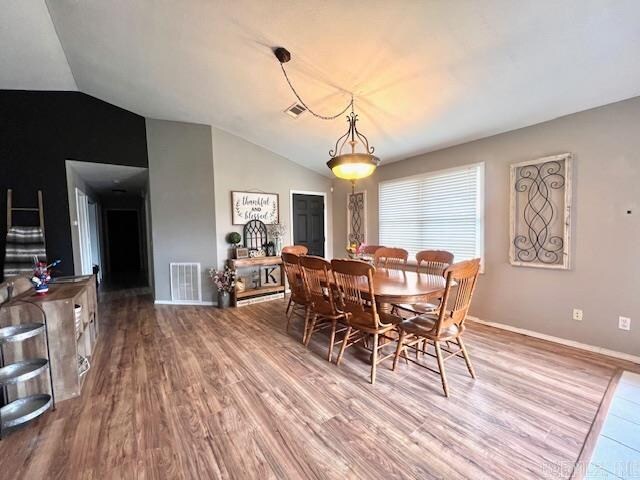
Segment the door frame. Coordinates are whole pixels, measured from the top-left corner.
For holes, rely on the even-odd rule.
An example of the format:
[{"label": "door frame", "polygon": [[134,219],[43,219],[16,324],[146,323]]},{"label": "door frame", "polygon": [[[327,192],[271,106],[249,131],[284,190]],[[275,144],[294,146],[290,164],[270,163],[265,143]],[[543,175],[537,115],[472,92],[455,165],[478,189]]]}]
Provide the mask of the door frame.
[{"label": "door frame", "polygon": [[79,188],[75,187],[76,211],[76,219],[78,226],[78,230],[80,261],[80,269],[81,275],[87,275],[92,274],[91,237],[89,222],[89,198],[87,194]]},{"label": "door frame", "polygon": [[294,239],[293,206],[293,195],[297,194],[319,196],[323,197],[323,214],[324,246],[324,254],[326,259],[328,254],[327,245],[328,232],[327,231],[327,192],[320,192],[297,190],[290,190],[289,197],[289,203],[290,237],[290,244],[293,245],[294,243]]}]

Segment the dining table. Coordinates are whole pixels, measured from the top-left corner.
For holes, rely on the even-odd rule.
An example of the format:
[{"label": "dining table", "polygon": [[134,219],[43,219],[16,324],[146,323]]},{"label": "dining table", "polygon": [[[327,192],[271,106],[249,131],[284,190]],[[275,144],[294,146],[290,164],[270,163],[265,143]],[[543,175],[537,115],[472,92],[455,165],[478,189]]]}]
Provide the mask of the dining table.
[{"label": "dining table", "polygon": [[378,304],[386,305],[397,304],[410,304],[427,303],[434,299],[441,298],[444,292],[446,284],[446,280],[443,276],[424,273],[419,273],[415,271],[392,268],[377,268],[373,276],[373,287],[375,297]]}]

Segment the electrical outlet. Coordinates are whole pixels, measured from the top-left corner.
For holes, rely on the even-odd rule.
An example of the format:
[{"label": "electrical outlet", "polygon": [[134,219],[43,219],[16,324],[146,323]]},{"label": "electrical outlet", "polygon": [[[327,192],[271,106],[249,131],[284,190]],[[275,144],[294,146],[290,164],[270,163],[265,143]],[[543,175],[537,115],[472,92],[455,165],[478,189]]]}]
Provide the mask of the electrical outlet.
[{"label": "electrical outlet", "polygon": [[628,331],[630,330],[631,320],[629,317],[625,317],[621,316],[620,315],[619,320],[618,328],[622,330],[626,330]]},{"label": "electrical outlet", "polygon": [[583,319],[583,311],[580,309],[578,309],[574,308],[572,318],[577,321],[582,321]]}]

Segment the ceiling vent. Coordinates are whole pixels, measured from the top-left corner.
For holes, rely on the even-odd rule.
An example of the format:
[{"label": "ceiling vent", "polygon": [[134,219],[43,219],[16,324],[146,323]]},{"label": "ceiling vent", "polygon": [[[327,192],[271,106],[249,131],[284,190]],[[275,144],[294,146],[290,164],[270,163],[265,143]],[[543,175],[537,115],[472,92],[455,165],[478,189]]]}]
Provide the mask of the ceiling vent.
[{"label": "ceiling vent", "polygon": [[285,113],[294,119],[297,118],[304,113],[307,109],[302,105],[298,103],[294,103],[294,104],[287,108],[284,112]]}]

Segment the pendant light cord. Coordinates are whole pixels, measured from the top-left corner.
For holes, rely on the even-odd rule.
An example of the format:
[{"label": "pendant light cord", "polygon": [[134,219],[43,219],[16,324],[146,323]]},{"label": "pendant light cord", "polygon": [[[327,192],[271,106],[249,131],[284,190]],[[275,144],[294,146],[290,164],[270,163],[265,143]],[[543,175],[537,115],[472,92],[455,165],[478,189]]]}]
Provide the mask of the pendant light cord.
[{"label": "pendant light cord", "polygon": [[290,88],[296,97],[299,102],[314,116],[323,120],[332,120],[337,118],[343,115],[350,107],[353,111],[354,100],[352,92],[351,94],[351,100],[343,110],[338,113],[334,115],[328,116],[319,114],[313,111],[302,99],[292,84],[289,78],[282,62],[281,61],[280,65],[285,78]]}]

